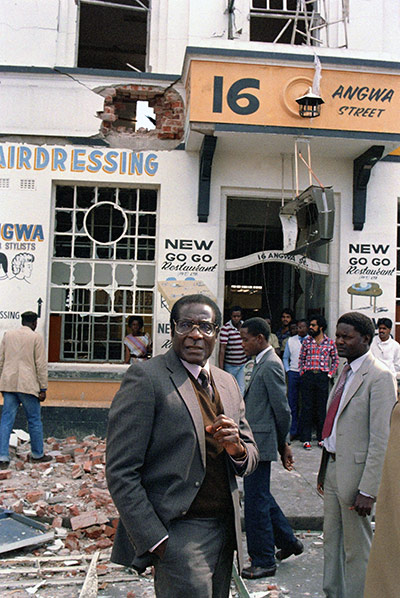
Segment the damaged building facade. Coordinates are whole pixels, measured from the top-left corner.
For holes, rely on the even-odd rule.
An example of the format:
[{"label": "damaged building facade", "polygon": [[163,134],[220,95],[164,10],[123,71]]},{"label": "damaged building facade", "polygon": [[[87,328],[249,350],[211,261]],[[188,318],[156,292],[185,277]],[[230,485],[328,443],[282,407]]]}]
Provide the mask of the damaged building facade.
[{"label": "damaged building facade", "polygon": [[[186,292],[208,292],[224,309],[241,304],[249,315],[270,316],[277,327],[281,309],[289,305],[300,318],[319,311],[327,317],[331,336],[339,313],[357,308],[373,318],[388,316],[400,326],[399,229],[400,164],[400,42],[397,33],[400,22],[400,4],[395,0],[161,0],[2,0],[0,168],[0,333],[20,325],[20,313],[32,309],[40,312],[39,330],[46,338],[50,364],[49,399],[91,402],[100,396],[111,399],[125,370],[123,342],[130,314],[142,315],[156,354],[170,347],[169,308],[175,298]],[[305,239],[305,249],[288,251],[284,214],[291,202],[311,185],[333,189],[333,235],[329,242],[309,243],[323,210],[309,205],[296,233]],[[301,114],[301,100],[310,90],[320,114]]]}]

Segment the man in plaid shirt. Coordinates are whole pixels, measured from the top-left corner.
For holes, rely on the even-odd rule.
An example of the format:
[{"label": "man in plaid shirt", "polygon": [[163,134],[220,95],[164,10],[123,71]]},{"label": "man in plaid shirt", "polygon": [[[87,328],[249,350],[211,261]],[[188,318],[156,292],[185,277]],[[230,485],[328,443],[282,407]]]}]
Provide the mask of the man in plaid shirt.
[{"label": "man in plaid shirt", "polygon": [[321,314],[311,318],[309,330],[309,335],[302,344],[299,359],[300,385],[302,401],[302,407],[300,421],[300,436],[304,449],[311,450],[311,442],[313,415],[315,414],[318,445],[322,448],[322,429],[326,413],[326,405],[329,393],[329,379],[335,375],[339,362],[338,354],[335,342],[324,334],[327,327],[327,321]]}]

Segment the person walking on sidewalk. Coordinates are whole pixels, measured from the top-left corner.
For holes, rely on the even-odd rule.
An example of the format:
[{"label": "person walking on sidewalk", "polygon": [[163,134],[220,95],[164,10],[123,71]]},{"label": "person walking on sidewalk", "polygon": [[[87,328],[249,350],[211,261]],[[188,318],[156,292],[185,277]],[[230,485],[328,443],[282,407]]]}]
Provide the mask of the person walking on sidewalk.
[{"label": "person walking on sidewalk", "polygon": [[378,335],[375,335],[371,344],[371,351],[374,356],[375,357],[389,368],[395,376],[400,375],[400,344],[392,338],[391,331],[393,324],[391,319],[387,318],[380,318],[377,323],[378,327]]},{"label": "person walking on sidewalk", "polygon": [[287,386],[288,400],[292,416],[290,432],[290,440],[297,438],[299,433],[298,412],[299,414],[299,389],[300,385],[299,362],[299,356],[303,341],[308,337],[308,324],[306,320],[301,319],[297,321],[297,334],[288,338],[286,344],[283,357],[283,362],[285,370],[287,374]]},{"label": "person walking on sidewalk", "polygon": [[111,405],[107,438],[107,458],[106,471],[108,486],[120,516],[112,553],[112,561],[143,571],[152,564],[155,570],[155,593],[158,598],[176,598],[184,595],[193,598],[228,598],[234,549],[238,552],[239,570],[242,566],[239,494],[235,476],[251,473],[258,463],[258,451],[244,414],[245,406],[236,381],[231,375],[210,364],[209,359],[214,348],[221,321],[220,309],[210,298],[202,295],[191,295],[180,298],[172,307],[170,318],[172,346],[167,353],[130,366]]},{"label": "person walking on sidewalk", "polygon": [[316,414],[316,430],[318,443],[322,448],[322,429],[326,412],[326,406],[329,393],[329,381],[336,373],[339,362],[338,353],[334,341],[324,334],[328,324],[323,315],[316,315],[310,319],[309,335],[302,344],[299,359],[300,389],[302,400],[302,405],[300,421],[301,437],[304,449],[311,450],[313,415]]},{"label": "person walking on sidewalk", "polygon": [[281,315],[281,327],[276,331],[276,335],[278,339],[279,343],[279,352],[278,354],[281,358],[284,350],[283,343],[286,339],[290,337],[290,323],[294,321],[295,317],[293,310],[287,307],[282,310]]},{"label": "person walking on sidewalk", "polygon": [[40,409],[40,403],[46,399],[47,379],[47,362],[43,339],[36,331],[38,317],[36,313],[29,311],[21,315],[22,327],[8,331],[4,334],[0,347],[0,389],[4,398],[0,427],[0,469],[5,469],[10,465],[9,446],[10,437],[19,405],[21,404],[27,417],[31,448],[31,462],[35,463],[52,461],[52,457],[44,454],[43,432]]},{"label": "person walking on sidewalk", "polygon": [[238,306],[233,306],[230,311],[230,319],[225,325],[221,327],[219,338],[220,347],[219,352],[219,367],[232,374],[237,380],[242,395],[244,394],[245,386],[245,366],[247,359],[243,349],[239,330],[242,323],[242,309]]},{"label": "person walking on sidewalk", "polygon": [[370,346],[374,333],[374,326],[371,319],[359,312],[351,312],[340,316],[336,330],[336,343],[339,356],[348,359],[330,395],[327,413],[322,433],[324,446],[318,478],[318,489],[324,496],[324,565],[323,590],[327,598],[362,598],[366,571],[372,537],[371,518],[372,510],[378,491],[389,433],[391,411],[396,401],[396,386],[392,373],[371,354]]},{"label": "person walking on sidewalk", "polygon": [[286,394],[285,375],[282,362],[269,343],[270,328],[263,318],[251,318],[244,322],[241,329],[241,335],[244,349],[247,356],[255,356],[255,363],[249,384],[245,393],[246,415],[260,452],[260,461],[257,470],[244,479],[244,504],[245,524],[248,552],[251,559],[251,565],[243,569],[242,576],[248,579],[273,576],[276,570],[275,545],[278,549],[276,556],[279,561],[285,559],[293,554],[297,555],[303,552],[303,545],[294,535],[290,525],[270,492],[271,461],[276,461],[278,450],[284,467],[290,471],[293,466],[293,457],[287,438],[289,433],[291,416]]}]

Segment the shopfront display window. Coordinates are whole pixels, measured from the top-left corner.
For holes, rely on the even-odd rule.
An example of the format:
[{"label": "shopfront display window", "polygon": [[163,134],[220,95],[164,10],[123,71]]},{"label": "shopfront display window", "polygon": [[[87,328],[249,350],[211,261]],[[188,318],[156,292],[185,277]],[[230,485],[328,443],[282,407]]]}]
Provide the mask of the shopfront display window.
[{"label": "shopfront display window", "polygon": [[123,339],[127,333],[126,322],[130,315],[141,315],[144,321],[144,330],[151,335],[154,304],[155,264],[155,245],[157,214],[157,190],[146,188],[61,185],[55,187],[54,233],[53,252],[51,268],[50,313],[50,361],[121,362],[124,356]]}]

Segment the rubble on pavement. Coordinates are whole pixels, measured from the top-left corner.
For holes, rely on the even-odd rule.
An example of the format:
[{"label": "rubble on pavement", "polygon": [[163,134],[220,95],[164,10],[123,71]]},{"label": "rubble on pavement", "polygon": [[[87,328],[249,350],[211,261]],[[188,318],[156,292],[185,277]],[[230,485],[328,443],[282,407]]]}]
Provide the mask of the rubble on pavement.
[{"label": "rubble on pavement", "polygon": [[[110,562],[111,547],[118,522],[118,514],[108,491],[105,478],[105,440],[92,435],[80,440],[73,436],[62,439],[48,438],[45,444],[45,453],[53,457],[53,461],[42,463],[31,463],[29,459],[30,450],[29,437],[23,430],[13,430],[10,446],[10,467],[0,471],[0,508],[8,509],[47,524],[55,533],[54,541],[44,545],[3,554],[0,563],[0,597],[5,598],[25,598],[32,595],[38,598],[80,598],[93,557],[97,560],[94,566],[97,578],[98,596],[125,596],[131,598],[154,598],[154,593],[151,569],[139,576],[135,571]],[[276,586],[266,585],[263,595],[273,598],[282,596]],[[231,593],[233,598],[240,596],[233,582]],[[109,594],[114,585],[119,588],[118,592]]]}]

